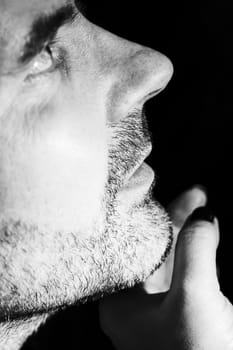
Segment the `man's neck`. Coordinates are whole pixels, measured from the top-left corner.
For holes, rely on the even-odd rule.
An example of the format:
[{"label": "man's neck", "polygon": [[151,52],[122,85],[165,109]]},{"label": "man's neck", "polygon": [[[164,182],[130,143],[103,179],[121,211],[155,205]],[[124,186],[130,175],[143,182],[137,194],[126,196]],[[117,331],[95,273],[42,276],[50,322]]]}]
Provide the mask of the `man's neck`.
[{"label": "man's neck", "polygon": [[47,319],[48,315],[45,315],[39,316],[35,316],[27,320],[21,320],[5,322],[0,323],[0,350],[19,350],[30,335],[38,329],[40,325],[42,325]]}]

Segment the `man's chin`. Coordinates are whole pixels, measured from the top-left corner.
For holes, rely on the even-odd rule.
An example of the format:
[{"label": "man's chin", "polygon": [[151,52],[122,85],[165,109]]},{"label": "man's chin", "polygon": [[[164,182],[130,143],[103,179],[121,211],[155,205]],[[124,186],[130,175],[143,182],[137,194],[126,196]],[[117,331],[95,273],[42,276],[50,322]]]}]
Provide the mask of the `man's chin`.
[{"label": "man's chin", "polygon": [[[96,229],[97,234],[82,239],[78,232],[51,236],[48,241],[48,236],[38,230],[34,232],[23,225],[16,225],[14,234],[19,238],[16,248],[9,241],[9,247],[12,251],[12,261],[8,261],[5,256],[5,266],[3,270],[2,283],[0,287],[0,313],[13,318],[25,317],[29,315],[50,313],[64,307],[96,299],[122,289],[133,287],[137,283],[143,282],[156,270],[162,265],[171,250],[173,239],[171,224],[167,214],[159,204],[149,198],[127,209],[122,205],[116,204],[108,218],[104,231],[102,219]],[[0,257],[3,252],[0,248]],[[33,236],[36,240],[31,241]],[[40,247],[45,247],[42,251]],[[37,275],[33,271],[38,271]]]},{"label": "man's chin", "polygon": [[163,264],[171,250],[173,242],[173,236],[172,225],[167,213],[160,204],[152,199],[150,193],[140,200],[142,201],[132,202],[131,207],[129,204],[125,205],[124,201],[118,201],[114,211],[114,215],[109,220],[109,229],[108,236],[112,246],[118,245],[117,256],[116,260],[121,268],[118,269],[119,276],[121,276],[122,283],[119,284],[129,287],[139,282],[143,282],[156,270]]}]

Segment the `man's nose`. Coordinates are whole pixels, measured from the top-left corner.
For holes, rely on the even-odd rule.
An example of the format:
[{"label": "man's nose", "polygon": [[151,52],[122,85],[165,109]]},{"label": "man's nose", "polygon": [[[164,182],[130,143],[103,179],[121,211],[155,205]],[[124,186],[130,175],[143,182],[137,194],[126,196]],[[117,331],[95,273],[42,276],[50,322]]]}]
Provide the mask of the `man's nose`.
[{"label": "man's nose", "polygon": [[164,89],[170,80],[173,73],[173,66],[171,62],[166,56],[159,52],[128,41],[106,32],[99,28],[99,40],[105,44],[101,46],[104,50],[104,68],[108,67],[107,71],[111,76],[111,84],[108,96],[108,109],[111,120],[114,121],[129,114],[134,110],[142,107],[146,101]]},{"label": "man's nose", "polygon": [[113,86],[111,91],[112,105],[118,106],[118,116],[124,114],[128,114],[135,109],[141,108],[145,102],[163,90],[170,80],[173,73],[173,67],[171,61],[164,55],[156,51],[142,47],[136,51],[133,55],[129,55],[121,65],[119,71],[118,78]]}]

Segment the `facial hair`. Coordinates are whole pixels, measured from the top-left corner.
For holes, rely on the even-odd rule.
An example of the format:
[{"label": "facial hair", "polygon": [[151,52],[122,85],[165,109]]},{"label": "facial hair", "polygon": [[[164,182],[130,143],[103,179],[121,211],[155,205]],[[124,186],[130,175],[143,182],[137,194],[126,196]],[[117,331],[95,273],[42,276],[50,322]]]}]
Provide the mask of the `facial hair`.
[{"label": "facial hair", "polygon": [[100,215],[85,234],[79,230],[75,232],[45,232],[35,225],[31,226],[24,222],[13,220],[0,223],[0,314],[3,319],[11,319],[26,318],[36,314],[48,313],[73,304],[82,303],[114,292],[120,289],[132,287],[137,283],[145,281],[152,272],[159,268],[170,252],[173,240],[170,220],[164,210],[152,197],[152,186],[142,200],[126,207],[123,201],[119,200],[118,194],[126,175],[137,159],[141,157],[150,138],[144,116],[140,119],[136,113],[115,124],[108,125],[109,135],[109,168],[108,177],[102,200],[102,209]]}]

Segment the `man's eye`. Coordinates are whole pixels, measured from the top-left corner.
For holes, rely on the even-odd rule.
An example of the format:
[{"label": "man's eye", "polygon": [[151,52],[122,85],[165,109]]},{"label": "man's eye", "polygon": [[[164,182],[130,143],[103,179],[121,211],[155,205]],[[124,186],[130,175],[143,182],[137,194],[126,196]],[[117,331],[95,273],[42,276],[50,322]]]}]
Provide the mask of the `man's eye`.
[{"label": "man's eye", "polygon": [[34,59],[29,71],[29,73],[26,79],[26,80],[31,79],[38,76],[39,75],[53,71],[55,69],[55,65],[54,61],[53,54],[50,47],[48,45],[41,53],[37,55],[35,59]]}]

